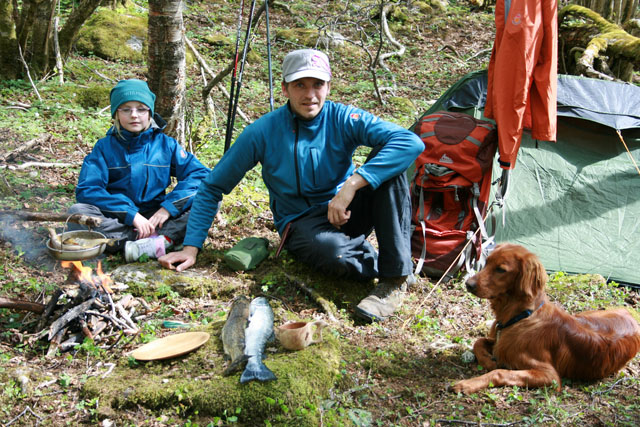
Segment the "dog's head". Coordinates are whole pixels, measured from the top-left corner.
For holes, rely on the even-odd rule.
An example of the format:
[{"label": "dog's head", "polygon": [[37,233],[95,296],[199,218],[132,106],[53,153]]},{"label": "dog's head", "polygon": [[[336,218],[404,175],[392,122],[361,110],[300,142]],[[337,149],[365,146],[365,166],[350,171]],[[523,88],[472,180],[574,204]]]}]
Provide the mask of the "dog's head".
[{"label": "dog's head", "polygon": [[508,296],[531,299],[543,291],[547,280],[546,271],[536,255],[519,245],[505,243],[497,246],[487,259],[485,267],[466,281],[467,290],[480,298],[493,299],[502,296]]}]

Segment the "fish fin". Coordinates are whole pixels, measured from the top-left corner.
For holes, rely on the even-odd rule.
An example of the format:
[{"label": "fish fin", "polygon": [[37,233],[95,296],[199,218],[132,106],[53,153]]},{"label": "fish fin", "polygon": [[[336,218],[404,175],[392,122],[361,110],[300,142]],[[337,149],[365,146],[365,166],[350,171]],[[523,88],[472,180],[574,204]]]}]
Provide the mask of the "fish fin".
[{"label": "fish fin", "polygon": [[271,334],[267,339],[267,342],[272,343],[270,342],[274,342],[276,338],[275,333],[273,330]]},{"label": "fish fin", "polygon": [[243,371],[239,382],[243,384],[253,380],[257,380],[263,382],[267,381],[276,380],[277,378],[273,372],[267,367],[263,364],[260,364],[258,368],[259,369],[251,370],[247,368]]},{"label": "fish fin", "polygon": [[235,372],[239,370],[242,366],[249,358],[249,356],[245,355],[243,355],[243,356],[231,362],[223,372],[222,375],[224,376],[228,376]]}]

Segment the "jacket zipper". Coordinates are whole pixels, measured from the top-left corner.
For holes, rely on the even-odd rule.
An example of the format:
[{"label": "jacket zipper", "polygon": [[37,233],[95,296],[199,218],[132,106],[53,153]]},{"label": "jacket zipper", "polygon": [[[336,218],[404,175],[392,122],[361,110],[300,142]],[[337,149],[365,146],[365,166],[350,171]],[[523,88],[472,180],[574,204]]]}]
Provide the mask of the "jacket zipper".
[{"label": "jacket zipper", "polygon": [[306,203],[309,208],[311,205],[307,197],[302,196],[300,178],[298,157],[298,153],[299,131],[299,123],[297,118],[294,118],[295,126],[295,133],[294,154],[294,158],[296,178],[297,190],[298,196],[303,199]]}]

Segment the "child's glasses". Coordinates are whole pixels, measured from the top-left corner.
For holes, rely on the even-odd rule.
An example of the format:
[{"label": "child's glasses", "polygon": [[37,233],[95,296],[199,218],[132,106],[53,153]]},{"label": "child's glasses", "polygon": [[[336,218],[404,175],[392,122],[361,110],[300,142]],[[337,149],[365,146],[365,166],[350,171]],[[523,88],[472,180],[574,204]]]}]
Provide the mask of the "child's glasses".
[{"label": "child's glasses", "polygon": [[118,111],[126,115],[130,115],[134,113],[132,112],[137,112],[137,114],[141,115],[145,115],[149,113],[150,109],[148,108],[119,108]]}]

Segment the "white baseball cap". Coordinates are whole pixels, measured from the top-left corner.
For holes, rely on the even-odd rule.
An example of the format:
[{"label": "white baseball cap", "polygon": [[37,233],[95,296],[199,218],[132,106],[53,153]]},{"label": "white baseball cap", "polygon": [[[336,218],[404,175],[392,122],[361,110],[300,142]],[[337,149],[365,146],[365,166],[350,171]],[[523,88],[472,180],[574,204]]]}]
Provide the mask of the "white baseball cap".
[{"label": "white baseball cap", "polygon": [[328,56],[322,52],[312,49],[303,49],[290,52],[284,59],[282,68],[283,72],[283,80],[287,83],[306,77],[311,77],[326,81],[331,81],[331,71]]}]

